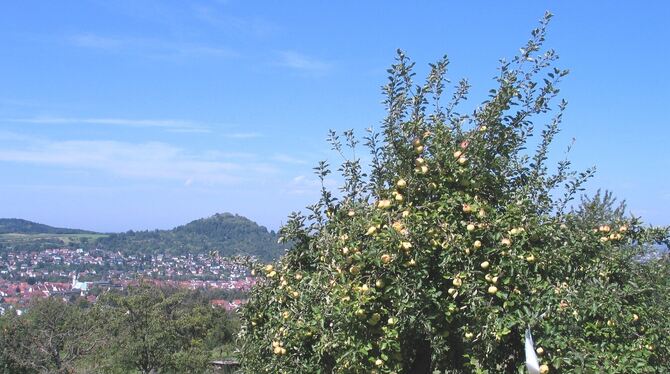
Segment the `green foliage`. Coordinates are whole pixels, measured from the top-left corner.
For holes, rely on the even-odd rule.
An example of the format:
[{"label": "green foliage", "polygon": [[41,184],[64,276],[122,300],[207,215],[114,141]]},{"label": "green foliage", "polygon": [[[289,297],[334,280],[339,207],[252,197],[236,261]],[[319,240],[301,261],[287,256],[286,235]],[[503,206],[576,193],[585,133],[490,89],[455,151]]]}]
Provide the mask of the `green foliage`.
[{"label": "green foliage", "polygon": [[211,358],[211,351],[233,338],[229,318],[224,310],[212,307],[196,293],[185,291],[170,291],[146,285],[129,288],[127,295],[110,293],[103,296],[99,302],[99,307],[104,313],[103,318],[106,322],[106,334],[109,338],[98,361],[102,365],[96,370],[107,372],[126,372],[135,370],[144,373],[157,372],[201,372],[205,371]]},{"label": "green foliage", "polygon": [[[460,114],[457,107],[467,96],[470,84],[461,80],[448,103],[443,102],[447,57],[433,64],[425,84],[414,86],[413,63],[400,51],[384,90],[387,113],[381,134],[371,132],[365,137],[372,161],[365,171],[356,155],[347,159],[345,148],[354,151],[358,143],[351,131],[344,133],[344,146],[338,134],[328,136],[333,148],[345,158],[339,169],[346,181],[338,193],[322,188],[321,200],[309,207],[308,216],[294,213],[280,234],[295,245],[277,264],[254,267],[262,278],[242,312],[241,357],[245,373],[447,373],[458,372],[489,373],[524,372],[523,331],[530,326],[541,350],[542,372],[648,373],[670,369],[668,299],[667,260],[641,261],[649,243],[668,242],[668,229],[644,227],[638,218],[626,218],[608,195],[598,195],[574,210],[569,207],[594,171],[572,172],[569,160],[560,161],[553,173],[546,163],[550,145],[559,128],[566,101],[555,103],[558,84],[568,71],[552,67],[558,56],[551,50],[542,50],[549,13],[514,60],[501,62],[496,87],[473,114]],[[527,150],[537,121],[545,124],[534,152]],[[323,182],[331,171],[324,161],[315,170]]]},{"label": "green foliage", "polygon": [[97,317],[93,310],[79,308],[54,297],[44,299],[35,299],[30,306],[28,312],[19,318],[14,315],[5,316],[0,324],[4,326],[1,339],[8,364],[8,372],[28,372],[68,373],[73,371],[77,360],[90,353],[99,345],[101,339],[94,321]]},{"label": "green foliage", "polygon": [[0,373],[24,374],[41,373],[92,373],[207,372],[211,359],[220,359],[232,351],[231,344],[235,339],[239,326],[236,318],[221,308],[212,308],[206,295],[198,291],[163,289],[145,285],[129,289],[127,293],[108,293],[101,295],[98,303],[91,305],[81,298],[69,304],[57,298],[36,299],[22,316],[17,316],[12,310],[0,317]]}]

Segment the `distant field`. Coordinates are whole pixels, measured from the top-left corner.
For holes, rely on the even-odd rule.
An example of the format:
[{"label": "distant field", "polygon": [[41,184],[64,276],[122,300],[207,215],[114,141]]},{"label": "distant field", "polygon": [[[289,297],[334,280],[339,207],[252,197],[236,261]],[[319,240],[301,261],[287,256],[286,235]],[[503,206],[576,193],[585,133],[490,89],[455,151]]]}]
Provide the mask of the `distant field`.
[{"label": "distant field", "polygon": [[56,241],[60,241],[67,245],[71,243],[78,243],[85,239],[89,241],[94,241],[100,238],[109,236],[105,234],[33,234],[11,233],[6,234],[0,234],[0,242],[3,242],[7,244],[24,244],[33,242]]}]

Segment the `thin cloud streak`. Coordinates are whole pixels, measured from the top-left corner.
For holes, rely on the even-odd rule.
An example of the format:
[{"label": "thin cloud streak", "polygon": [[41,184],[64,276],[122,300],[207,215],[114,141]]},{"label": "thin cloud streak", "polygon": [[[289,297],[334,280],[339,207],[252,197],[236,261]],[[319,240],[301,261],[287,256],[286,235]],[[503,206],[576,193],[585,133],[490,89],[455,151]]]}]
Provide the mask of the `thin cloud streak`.
[{"label": "thin cloud streak", "polygon": [[304,159],[297,158],[289,155],[283,154],[278,154],[280,153],[273,155],[273,160],[284,163],[302,165],[309,163]]},{"label": "thin cloud streak", "polygon": [[224,134],[223,136],[227,138],[236,139],[247,139],[258,138],[264,136],[260,133],[256,132],[241,132],[239,133],[232,133]]},{"label": "thin cloud streak", "polygon": [[279,54],[279,65],[285,67],[304,72],[317,73],[324,73],[332,69],[333,64],[310,57],[303,54],[292,51],[281,51]]},{"label": "thin cloud streak", "polygon": [[239,57],[239,53],[228,48],[195,43],[172,41],[168,40],[144,38],[128,37],[118,37],[104,36],[91,33],[86,33],[72,36],[66,39],[68,43],[76,47],[85,48],[117,53],[126,52],[153,57],[200,57],[204,56],[222,58],[232,58]]},{"label": "thin cloud streak", "polygon": [[43,124],[47,125],[51,124],[58,125],[76,124],[116,126],[137,127],[147,127],[160,128],[174,132],[183,132],[206,133],[211,132],[206,126],[189,121],[170,119],[136,119],[114,118],[87,118],[65,117],[35,117],[31,118],[19,118],[1,119],[0,122],[22,123],[33,124]]},{"label": "thin cloud streak", "polygon": [[20,149],[0,149],[0,161],[23,163],[101,172],[131,179],[174,181],[184,184],[189,180],[188,184],[234,184],[256,180],[278,172],[274,166],[263,163],[243,161],[233,159],[211,158],[212,153],[190,153],[181,148],[158,142],[134,143],[100,140],[92,141],[38,141]]},{"label": "thin cloud streak", "polygon": [[234,16],[220,11],[213,7],[200,5],[193,8],[193,14],[195,18],[201,21],[205,24],[214,28],[228,32],[233,32],[237,33],[250,34],[260,37],[264,37],[276,34],[280,30],[277,25],[259,17],[244,17]]}]

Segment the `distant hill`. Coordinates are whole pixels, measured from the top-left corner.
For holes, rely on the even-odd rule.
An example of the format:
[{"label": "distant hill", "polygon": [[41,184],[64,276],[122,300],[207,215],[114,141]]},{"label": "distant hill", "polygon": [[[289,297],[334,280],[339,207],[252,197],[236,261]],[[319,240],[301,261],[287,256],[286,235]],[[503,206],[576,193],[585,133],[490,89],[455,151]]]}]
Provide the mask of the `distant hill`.
[{"label": "distant hill", "polygon": [[278,234],[242,216],[229,213],[223,213],[197,220],[170,230],[130,231],[123,233],[99,234],[81,230],[60,229],[24,220],[0,219],[0,249],[9,248],[16,250],[32,250],[52,247],[97,248],[137,255],[161,253],[171,255],[218,252],[221,256],[250,255],[256,256],[263,260],[277,259],[283,252],[284,247],[277,244]]},{"label": "distant hill", "polygon": [[74,229],[52,227],[44,224],[37,223],[22,219],[10,218],[0,218],[0,234],[8,234],[12,233],[19,234],[93,234],[93,232],[89,231]]},{"label": "distant hill", "polygon": [[278,235],[274,232],[242,216],[224,213],[197,220],[170,230],[136,231],[129,231],[125,233],[113,234],[98,240],[96,244],[102,249],[119,250],[140,254],[160,252],[170,254],[199,253],[208,253],[216,250],[221,256],[244,255],[253,255],[265,260],[279,258],[284,248],[277,243]]}]

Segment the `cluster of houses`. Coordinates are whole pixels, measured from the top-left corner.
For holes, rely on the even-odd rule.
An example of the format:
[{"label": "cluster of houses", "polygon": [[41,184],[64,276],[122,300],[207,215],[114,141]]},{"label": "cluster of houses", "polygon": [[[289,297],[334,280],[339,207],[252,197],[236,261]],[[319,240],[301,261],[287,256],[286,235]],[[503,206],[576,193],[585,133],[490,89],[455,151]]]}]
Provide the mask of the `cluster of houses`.
[{"label": "cluster of houses", "polygon": [[125,279],[135,279],[138,275],[150,278],[169,279],[189,279],[193,278],[212,279],[233,279],[245,277],[249,272],[241,265],[205,254],[166,255],[162,254],[146,255],[135,255],[97,249],[91,250],[60,248],[29,252],[12,252],[0,253],[0,278],[7,279],[17,278],[68,279],[73,271],[77,272],[82,279],[101,279],[106,278]]},{"label": "cluster of houses", "polygon": [[[100,292],[114,288],[123,289],[131,285],[137,284],[139,279],[160,286],[190,289],[201,289],[239,291],[247,291],[254,285],[255,279],[249,276],[247,270],[240,265],[205,255],[184,255],[176,256],[158,255],[138,256],[100,250],[64,249],[50,249],[37,252],[8,252],[0,254],[0,315],[10,309],[14,309],[19,312],[27,307],[34,297],[60,297],[67,300],[71,300],[82,297],[93,303]],[[215,299],[211,301],[212,306],[225,308],[231,310],[238,308],[244,301],[240,299],[234,300]]]}]

